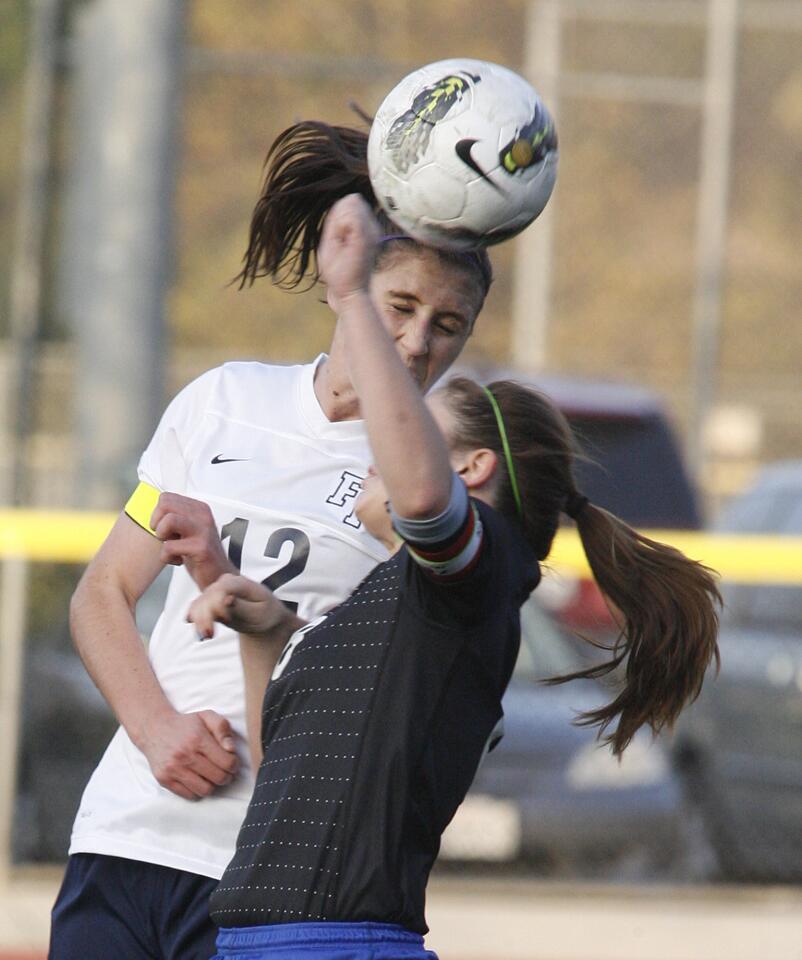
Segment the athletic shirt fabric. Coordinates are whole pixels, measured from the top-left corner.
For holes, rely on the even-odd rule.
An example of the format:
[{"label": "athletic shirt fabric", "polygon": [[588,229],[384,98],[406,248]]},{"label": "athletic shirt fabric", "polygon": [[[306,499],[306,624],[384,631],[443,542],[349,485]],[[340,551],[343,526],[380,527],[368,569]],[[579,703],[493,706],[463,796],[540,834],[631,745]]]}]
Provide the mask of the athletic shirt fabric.
[{"label": "athletic shirt fabric", "polygon": [[[312,620],[348,596],[370,569],[387,557],[387,551],[361,527],[353,508],[370,459],[363,421],[329,422],[319,405],[312,386],[316,364],[284,367],[257,363],[230,363],[206,373],[185,388],[169,406],[139,464],[139,479],[153,486],[208,502],[230,557],[246,576],[268,583],[285,602],[296,603],[299,616]],[[198,591],[185,569],[177,567],[172,575],[165,606],[150,639],[148,655],[159,682],[176,710],[185,713],[211,709],[227,718],[235,731],[241,771],[233,783],[194,803],[181,798],[156,783],[146,759],[120,727],[87,785],[74,825],[70,853],[96,853],[120,856],[219,878],[230,859],[254,784],[245,740],[244,687],[237,633],[217,624],[213,640],[199,641],[194,626],[185,621],[187,610]]]},{"label": "athletic shirt fabric", "polygon": [[477,561],[460,580],[438,579],[413,560],[406,546],[367,576],[353,595],[324,617],[293,634],[279,659],[262,705],[264,756],[234,857],[209,901],[214,922],[224,928],[310,921],[387,922],[425,934],[424,901],[427,878],[438,852],[441,834],[464,797],[502,716],[501,700],[517,657],[520,635],[519,608],[539,580],[539,565],[519,532],[489,506],[472,500],[481,521],[483,539]]}]

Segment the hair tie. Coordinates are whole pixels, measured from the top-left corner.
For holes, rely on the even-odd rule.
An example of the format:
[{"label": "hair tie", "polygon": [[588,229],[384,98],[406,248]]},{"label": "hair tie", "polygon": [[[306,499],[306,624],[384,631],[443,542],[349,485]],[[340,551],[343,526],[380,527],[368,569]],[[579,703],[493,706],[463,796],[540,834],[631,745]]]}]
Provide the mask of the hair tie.
[{"label": "hair tie", "polygon": [[590,500],[585,496],[576,491],[567,496],[563,509],[563,512],[572,519],[576,521]]},{"label": "hair tie", "polygon": [[510,449],[502,414],[495,397],[492,393],[486,386],[482,386],[482,389],[488,397],[496,419],[501,440],[510,482],[519,517],[523,519],[523,511]]}]

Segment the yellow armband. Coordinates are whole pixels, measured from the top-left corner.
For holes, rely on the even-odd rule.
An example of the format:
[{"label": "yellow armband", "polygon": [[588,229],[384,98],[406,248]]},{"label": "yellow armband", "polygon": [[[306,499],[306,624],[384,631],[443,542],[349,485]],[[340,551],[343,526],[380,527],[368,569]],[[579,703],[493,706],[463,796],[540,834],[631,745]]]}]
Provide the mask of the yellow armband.
[{"label": "yellow armband", "polygon": [[148,532],[155,535],[155,531],[150,527],[150,519],[158,501],[161,491],[145,482],[140,482],[125,505],[124,511],[131,519]]}]

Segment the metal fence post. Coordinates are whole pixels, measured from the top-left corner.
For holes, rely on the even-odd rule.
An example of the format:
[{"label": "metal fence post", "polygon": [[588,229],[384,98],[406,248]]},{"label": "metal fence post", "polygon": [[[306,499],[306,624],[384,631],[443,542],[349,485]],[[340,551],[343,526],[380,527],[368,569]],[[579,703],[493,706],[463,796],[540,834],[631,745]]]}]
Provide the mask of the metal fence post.
[{"label": "metal fence post", "polygon": [[29,562],[26,558],[9,556],[0,560],[0,882],[8,881],[12,864],[12,845],[14,810],[16,793],[21,701],[21,685],[26,624],[29,572]]}]

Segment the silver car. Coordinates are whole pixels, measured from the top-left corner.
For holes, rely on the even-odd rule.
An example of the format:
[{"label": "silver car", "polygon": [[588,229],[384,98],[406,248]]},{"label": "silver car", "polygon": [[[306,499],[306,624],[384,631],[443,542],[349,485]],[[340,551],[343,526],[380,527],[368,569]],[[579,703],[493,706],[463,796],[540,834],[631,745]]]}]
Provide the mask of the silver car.
[{"label": "silver car", "polygon": [[649,873],[676,869],[685,848],[684,796],[665,743],[640,730],[619,762],[607,747],[599,743],[594,729],[574,724],[578,713],[597,707],[610,698],[611,690],[599,681],[579,680],[556,686],[544,685],[543,679],[588,666],[586,646],[558,625],[536,602],[537,591],[522,609],[522,647],[514,675],[504,699],[504,738],[482,763],[470,793],[444,835],[440,859],[462,861],[521,861],[574,874],[600,868],[633,869]]}]

